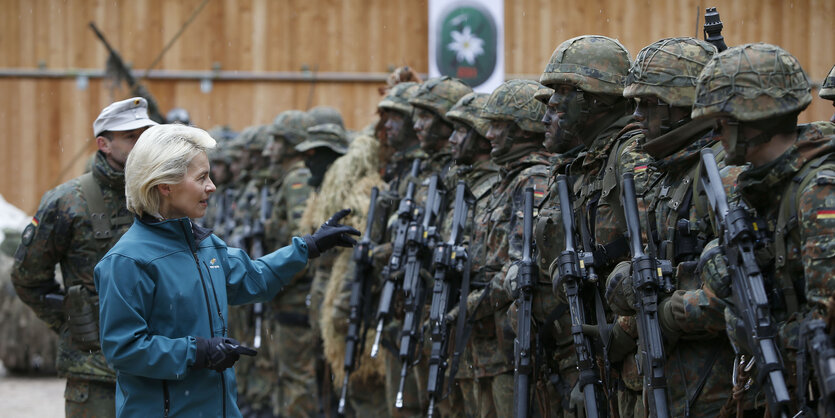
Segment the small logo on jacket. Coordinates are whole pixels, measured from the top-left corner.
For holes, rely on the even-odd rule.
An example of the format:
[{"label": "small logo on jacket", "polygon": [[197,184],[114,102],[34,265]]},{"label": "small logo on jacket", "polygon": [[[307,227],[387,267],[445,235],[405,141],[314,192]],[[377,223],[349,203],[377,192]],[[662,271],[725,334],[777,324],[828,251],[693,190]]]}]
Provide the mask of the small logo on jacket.
[{"label": "small logo on jacket", "polygon": [[210,261],[210,265],[209,267],[213,269],[217,269],[221,267],[219,265],[215,265],[216,261],[216,258],[212,258]]}]

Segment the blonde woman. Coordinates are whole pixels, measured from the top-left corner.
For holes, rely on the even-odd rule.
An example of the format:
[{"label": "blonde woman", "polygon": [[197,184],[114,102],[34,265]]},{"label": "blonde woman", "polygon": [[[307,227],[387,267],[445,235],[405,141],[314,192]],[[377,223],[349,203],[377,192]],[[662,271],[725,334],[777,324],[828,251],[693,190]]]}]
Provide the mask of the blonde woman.
[{"label": "blonde woman", "polygon": [[294,238],[289,245],[256,260],[251,260],[243,250],[229,247],[220,239],[193,221],[203,216],[215,187],[209,176],[210,168],[207,152],[215,146],[215,141],[203,130],[182,125],[159,125],[151,128],[141,135],[127,161],[125,169],[127,208],[136,215],[133,225],[95,268],[95,283],[100,295],[101,341],[105,357],[117,372],[116,409],[118,416],[240,416],[236,403],[236,381],[232,367],[241,354],[255,356],[255,352],[230,338],[226,320],[227,304],[242,304],[269,300],[298,272],[306,266],[308,260],[335,246],[351,247],[356,241],[349,235],[360,235],[357,230],[337,223],[350,210],[341,210],[313,234]]}]

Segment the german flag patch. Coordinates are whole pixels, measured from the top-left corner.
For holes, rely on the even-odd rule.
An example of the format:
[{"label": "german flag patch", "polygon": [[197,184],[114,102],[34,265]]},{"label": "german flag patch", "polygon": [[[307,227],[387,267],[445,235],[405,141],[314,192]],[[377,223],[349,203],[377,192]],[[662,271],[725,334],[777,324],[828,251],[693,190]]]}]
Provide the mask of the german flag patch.
[{"label": "german flag patch", "polygon": [[544,190],[535,189],[533,193],[535,198],[538,199],[542,199],[545,194]]},{"label": "german flag patch", "polygon": [[301,189],[304,185],[303,183],[299,182],[291,184],[291,188],[292,190],[296,190]]},{"label": "german flag patch", "polygon": [[817,220],[831,219],[835,219],[835,210],[831,209],[823,209],[817,211]]},{"label": "german flag patch", "polygon": [[646,171],[648,167],[647,165],[642,165],[640,166],[635,166],[634,168],[634,172],[636,173],[640,173]]}]

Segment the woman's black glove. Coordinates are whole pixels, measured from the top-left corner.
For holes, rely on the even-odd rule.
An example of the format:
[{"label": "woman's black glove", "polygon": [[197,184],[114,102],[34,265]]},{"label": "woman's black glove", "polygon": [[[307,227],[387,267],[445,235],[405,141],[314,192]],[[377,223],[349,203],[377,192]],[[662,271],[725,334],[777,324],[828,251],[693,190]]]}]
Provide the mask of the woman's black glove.
[{"label": "woman's black glove", "polygon": [[223,337],[214,337],[207,339],[195,337],[197,352],[194,368],[207,368],[220,372],[234,365],[241,355],[255,356],[258,352],[251,348],[242,345],[235,339]]},{"label": "woman's black glove", "polygon": [[311,235],[305,235],[303,238],[308,247],[308,257],[311,259],[317,257],[323,252],[328,250],[336,246],[347,247],[352,247],[358,242],[348,235],[360,236],[360,232],[352,227],[339,224],[338,221],[348,215],[351,211],[350,209],[342,209],[334,215],[327,221],[315,232]]}]

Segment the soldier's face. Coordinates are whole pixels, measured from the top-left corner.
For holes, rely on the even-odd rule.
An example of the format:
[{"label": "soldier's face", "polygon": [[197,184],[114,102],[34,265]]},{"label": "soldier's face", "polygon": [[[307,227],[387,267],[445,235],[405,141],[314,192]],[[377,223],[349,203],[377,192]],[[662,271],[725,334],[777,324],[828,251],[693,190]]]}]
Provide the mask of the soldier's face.
[{"label": "soldier's face", "polygon": [[149,127],[145,127],[127,131],[110,131],[112,139],[108,139],[104,137],[97,137],[97,143],[98,147],[105,155],[107,161],[111,167],[119,171],[123,171],[126,160],[129,154],[139,137]]},{"label": "soldier's face", "polygon": [[645,96],[637,99],[637,104],[633,116],[641,123],[643,131],[647,139],[654,139],[670,131],[678,122],[689,118],[690,108],[673,107],[653,96]]},{"label": "soldier's face", "polygon": [[384,131],[389,145],[397,149],[402,145],[399,141],[401,137],[400,134],[404,126],[405,118],[401,113],[387,110],[384,114],[385,121],[384,126]]},{"label": "soldier's face", "polygon": [[214,164],[211,165],[211,177],[216,183],[221,184],[226,183],[229,179],[230,175],[230,171],[228,163],[218,161]]},{"label": "soldier's face", "polygon": [[468,139],[472,134],[473,129],[463,123],[455,122],[453,131],[449,138],[449,141],[451,145],[452,154],[453,158],[460,164],[467,164],[466,158],[465,145]]},{"label": "soldier's face", "polygon": [[203,217],[206,211],[210,194],[214,192],[216,188],[209,175],[210,171],[210,166],[208,158],[205,153],[199,153],[192,160],[183,179],[180,183],[167,185],[160,185],[161,202],[160,213],[167,219],[173,219],[187,217],[194,219]]},{"label": "soldier's face", "polygon": [[511,143],[508,139],[511,130],[512,122],[504,120],[491,120],[485,137],[490,141],[491,147],[491,157],[498,157],[510,150]]}]

